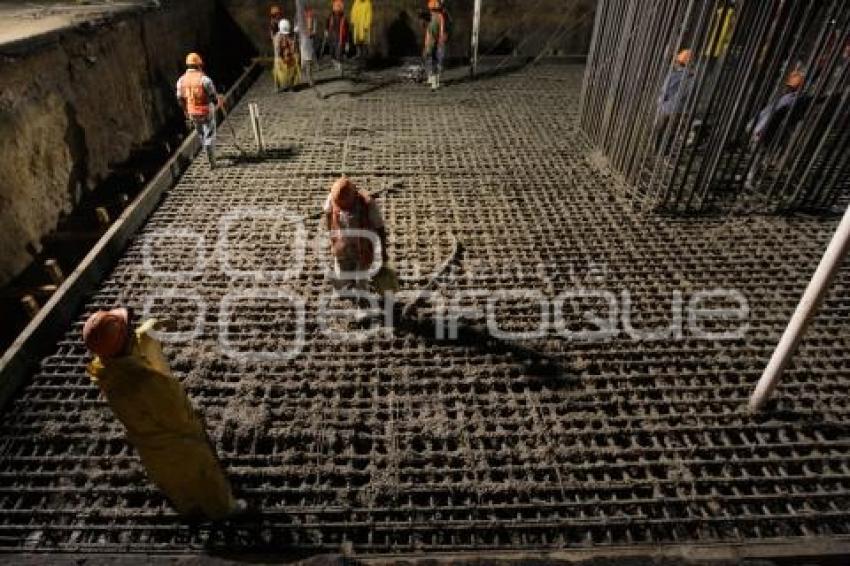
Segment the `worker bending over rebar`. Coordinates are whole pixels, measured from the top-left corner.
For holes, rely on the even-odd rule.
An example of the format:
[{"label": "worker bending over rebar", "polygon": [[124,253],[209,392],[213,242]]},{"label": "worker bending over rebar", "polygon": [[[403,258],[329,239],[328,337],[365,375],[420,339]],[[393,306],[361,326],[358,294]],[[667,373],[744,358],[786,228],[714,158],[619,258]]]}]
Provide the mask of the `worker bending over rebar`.
[{"label": "worker bending over rebar", "polygon": [[343,176],[334,183],[323,208],[327,227],[330,231],[331,251],[334,261],[334,270],[335,278],[332,285],[338,290],[353,288],[363,291],[367,290],[369,283],[369,271],[375,260],[374,242],[369,237],[346,233],[345,230],[359,230],[374,233],[380,242],[382,257],[382,265],[386,266],[388,258],[386,241],[387,237],[383,219],[378,203],[365,191],[358,189],[351,180]]},{"label": "worker bending over rebar", "polygon": [[177,511],[186,518],[219,520],[244,509],[244,502],[234,499],[229,482],[208,439],[203,422],[197,415],[179,381],[173,377],[159,342],[150,335],[156,324],[153,320],[145,321],[134,332],[130,313],[125,307],[107,311],[99,311],[90,316],[84,325],[83,339],[88,349],[97,356],[86,368],[93,383],[97,385],[114,414],[125,427],[127,440],[136,448],[149,477],[160,488]]}]

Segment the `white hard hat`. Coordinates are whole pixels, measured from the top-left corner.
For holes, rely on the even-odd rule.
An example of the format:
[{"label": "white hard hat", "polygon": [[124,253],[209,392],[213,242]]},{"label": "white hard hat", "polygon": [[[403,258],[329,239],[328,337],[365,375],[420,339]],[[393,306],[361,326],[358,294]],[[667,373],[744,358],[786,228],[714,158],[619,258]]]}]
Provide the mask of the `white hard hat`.
[{"label": "white hard hat", "polygon": [[289,34],[291,29],[291,24],[289,20],[287,19],[282,19],[279,23],[279,32],[283,34]]}]

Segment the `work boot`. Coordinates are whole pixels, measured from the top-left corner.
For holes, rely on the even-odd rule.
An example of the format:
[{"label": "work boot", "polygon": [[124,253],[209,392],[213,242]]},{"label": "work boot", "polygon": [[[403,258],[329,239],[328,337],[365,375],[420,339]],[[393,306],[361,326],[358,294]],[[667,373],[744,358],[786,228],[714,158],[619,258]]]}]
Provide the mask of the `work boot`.
[{"label": "work boot", "polygon": [[440,81],[440,75],[439,73],[435,75],[434,86],[434,90],[438,90],[441,86]]},{"label": "work boot", "polygon": [[436,87],[436,76],[432,74],[429,74],[427,78],[427,79],[428,84],[433,91]]}]

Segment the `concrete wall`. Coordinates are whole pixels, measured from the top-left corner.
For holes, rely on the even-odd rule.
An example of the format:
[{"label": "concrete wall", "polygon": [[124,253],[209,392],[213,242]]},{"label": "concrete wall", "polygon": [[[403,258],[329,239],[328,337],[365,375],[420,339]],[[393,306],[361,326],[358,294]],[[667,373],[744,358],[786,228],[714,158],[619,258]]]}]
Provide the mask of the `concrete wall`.
[{"label": "concrete wall", "polygon": [[[538,54],[553,35],[560,30],[564,33],[548,48],[556,54],[584,54],[588,51],[593,25],[594,0],[483,0],[481,39],[482,52],[492,51],[500,53],[516,50],[519,54],[533,56]],[[421,50],[422,32],[417,13],[427,5],[426,0],[373,0],[375,46],[379,55],[394,57],[415,55]],[[261,52],[270,51],[267,38],[268,8],[276,2],[249,0],[220,0]],[[455,31],[450,50],[452,57],[468,57],[474,0],[446,0],[455,24]],[[331,0],[313,0],[312,4],[323,23],[330,10]],[[295,0],[282,0],[277,3],[283,7],[286,17],[293,18]],[[354,0],[347,0],[345,10],[349,10]]]},{"label": "concrete wall", "polygon": [[38,249],[41,238],[55,228],[61,215],[71,209],[87,186],[95,186],[110,171],[110,166],[125,161],[135,146],[151,139],[167,120],[182,119],[174,98],[173,85],[183,69],[184,56],[191,49],[210,54],[215,28],[223,25],[211,0],[171,0],[160,3],[162,7],[128,13],[97,25],[64,31],[49,38],[33,38],[31,45],[15,46],[15,52],[0,57],[0,203],[0,286],[10,280],[33,260],[27,247]]}]

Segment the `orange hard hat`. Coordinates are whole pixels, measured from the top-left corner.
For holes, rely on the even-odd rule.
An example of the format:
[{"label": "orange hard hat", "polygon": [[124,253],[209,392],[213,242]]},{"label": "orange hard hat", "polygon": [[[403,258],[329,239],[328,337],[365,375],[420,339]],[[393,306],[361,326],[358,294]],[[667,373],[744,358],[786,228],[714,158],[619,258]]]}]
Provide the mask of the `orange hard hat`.
[{"label": "orange hard hat", "polygon": [[186,66],[197,66],[199,67],[203,65],[203,61],[201,57],[198,53],[192,52],[187,55],[186,60]]},{"label": "orange hard hat", "polygon": [[442,4],[441,0],[428,0],[428,9],[431,10],[436,10],[441,8]]},{"label": "orange hard hat", "polygon": [[693,51],[690,49],[684,49],[679,51],[676,57],[676,61],[679,65],[686,66],[690,64],[693,58]]},{"label": "orange hard hat", "polygon": [[270,15],[272,16],[276,16],[282,14],[282,10],[279,5],[274,5],[270,7]]},{"label": "orange hard hat", "polygon": [[332,8],[334,12],[339,12],[344,10],[344,0],[333,0]]},{"label": "orange hard hat", "polygon": [[127,309],[123,308],[118,308],[107,311],[103,310],[96,312],[87,319],[83,329],[83,339],[86,346],[90,351],[102,358],[109,358],[117,356],[125,351],[128,339],[129,317]]},{"label": "orange hard hat", "polygon": [[795,70],[790,73],[787,78],[786,82],[786,86],[794,90],[800,89],[803,85],[805,81],[805,76],[799,71]]},{"label": "orange hard hat", "polygon": [[345,209],[349,208],[351,205],[352,199],[356,192],[356,188],[349,178],[343,176],[333,183],[331,190],[331,201],[340,208]]}]

